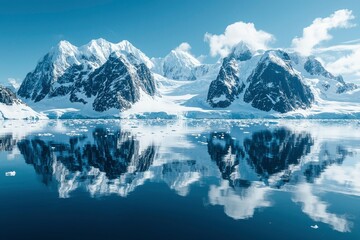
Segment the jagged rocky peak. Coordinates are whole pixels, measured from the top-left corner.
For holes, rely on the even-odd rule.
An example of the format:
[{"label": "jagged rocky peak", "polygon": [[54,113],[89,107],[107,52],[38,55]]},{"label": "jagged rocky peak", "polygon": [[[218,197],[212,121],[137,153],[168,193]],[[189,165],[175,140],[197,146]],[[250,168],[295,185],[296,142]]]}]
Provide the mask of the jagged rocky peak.
[{"label": "jagged rocky peak", "polygon": [[47,118],[43,115],[36,112],[20,100],[13,91],[6,87],[4,87],[0,85],[0,119],[14,120],[17,119],[45,119]]},{"label": "jagged rocky peak", "polygon": [[[336,93],[338,93],[338,94],[353,90],[358,88],[358,86],[352,83],[346,83],[341,75],[336,76],[331,73],[325,69],[319,60],[312,56],[309,56],[304,64],[304,68],[310,75],[315,76],[321,76],[327,79],[331,80],[335,80],[335,84],[333,84],[336,89]],[[331,89],[331,84],[327,81],[326,81],[322,83],[322,86],[325,91],[329,90],[330,87]]]},{"label": "jagged rocky peak", "polygon": [[303,83],[302,78],[298,72],[292,67],[291,59],[287,53],[281,50],[269,50],[263,55],[252,74],[251,74],[247,80],[249,85],[244,94],[244,101],[251,104],[252,107],[265,111],[273,110],[278,112],[283,113],[298,109],[305,109],[311,106],[311,104],[314,100],[314,97],[309,87]]},{"label": "jagged rocky peak", "polygon": [[90,61],[94,61],[100,65],[104,64],[109,57],[111,53],[115,52],[130,53],[143,62],[148,66],[146,67],[153,68],[153,63],[147,56],[134,46],[128,41],[124,40],[118,43],[112,43],[102,38],[98,39],[92,40],[87,44],[79,48],[81,53],[86,59]]},{"label": "jagged rocky peak", "polygon": [[67,41],[60,41],[57,45],[50,50],[38,63],[34,70],[27,74],[18,91],[18,95],[24,98],[30,99],[36,102],[41,101],[50,91],[53,84],[64,74],[66,70],[72,66],[80,64],[79,57],[79,53],[78,48],[73,45]]},{"label": "jagged rocky peak", "polygon": [[[113,108],[122,110],[129,108],[131,104],[139,100],[141,88],[145,94],[153,96],[155,92],[155,85],[152,74],[149,69],[154,65],[147,56],[129,42],[125,40],[115,44],[100,38],[89,42],[89,43],[78,48],[66,41],[62,41],[55,47],[39,62],[34,71],[28,74],[20,87],[18,94],[22,97],[38,102],[47,99],[62,96],[68,96],[71,103],[93,104],[94,111],[103,111]],[[109,103],[104,100],[108,99]]]},{"label": "jagged rocky peak", "polygon": [[240,61],[244,61],[248,60],[253,56],[253,52],[251,50],[247,45],[247,44],[242,41],[233,47],[233,48],[231,53],[236,60]]},{"label": "jagged rocky peak", "polygon": [[69,67],[80,64],[79,58],[79,53],[78,48],[71,44],[67,41],[60,41],[57,45],[50,50],[38,63],[35,69],[31,72],[27,74],[18,91],[18,95],[22,97],[30,99],[36,102],[41,101],[49,92],[51,88],[51,85],[57,81],[59,77],[61,77]]},{"label": "jagged rocky peak", "polygon": [[78,52],[78,48],[72,44],[68,41],[64,40],[61,40],[56,46],[52,48],[50,52],[54,53],[55,54],[62,54],[73,55],[73,54]]},{"label": "jagged rocky peak", "polygon": [[8,88],[4,87],[0,85],[0,103],[7,105],[12,105],[15,103],[21,104],[21,100],[19,100],[14,92],[13,92]]},{"label": "jagged rocky peak", "polygon": [[83,53],[83,57],[90,61],[95,63],[98,65],[102,65],[107,60],[109,56],[115,49],[114,44],[110,43],[104,39],[100,38],[98,39],[92,40],[87,44],[81,47],[80,46],[80,51]]},{"label": "jagged rocky peak", "polygon": [[290,55],[286,52],[282,50],[276,49],[278,50],[269,50],[264,53],[259,62],[260,63],[270,64],[273,63],[287,70],[289,70],[294,73],[294,70],[292,66]]},{"label": "jagged rocky peak", "polygon": [[228,56],[223,59],[221,67],[216,79],[211,82],[207,96],[207,100],[212,107],[219,108],[224,108],[230,106],[233,101],[242,93],[245,87],[245,83],[239,79],[239,73],[239,62],[243,62],[248,60],[252,58],[253,54],[249,47],[243,42],[240,42],[236,45],[235,45],[231,52]]},{"label": "jagged rocky peak", "polygon": [[238,96],[244,90],[245,84],[239,79],[238,74],[239,74],[238,70],[238,64],[236,60],[232,55],[223,59],[223,62],[216,80],[212,81],[210,85],[207,97],[207,100],[212,107],[219,108],[224,108],[229,106]]},{"label": "jagged rocky peak", "polygon": [[311,56],[310,58],[309,56],[304,64],[304,68],[309,74],[317,76],[322,76],[327,78],[336,80],[340,82],[341,83],[345,83],[342,77],[343,76],[335,76],[326,70],[320,62],[315,57]]},{"label": "jagged rocky peak", "polygon": [[93,108],[95,111],[102,112],[112,108],[123,110],[130,108],[133,103],[137,102],[140,99],[141,91],[151,96],[155,96],[155,84],[154,79],[150,71],[144,63],[131,63],[132,59],[127,59],[133,55],[127,56],[117,52],[113,52],[110,56],[107,62],[93,72],[89,77],[89,81],[91,85],[87,92],[87,97],[95,96],[93,104]]},{"label": "jagged rocky peak", "polygon": [[133,45],[128,41],[126,40],[124,40],[120,42],[116,45],[119,47],[120,52],[130,53],[131,54],[137,59],[144,63],[149,69],[152,69],[154,67],[154,63],[140,50]]},{"label": "jagged rocky peak", "polygon": [[80,64],[80,61],[78,60],[79,56],[79,52],[77,47],[71,44],[70,42],[64,40],[59,42],[57,46],[53,48],[52,49],[49,54],[50,54],[51,60],[53,63],[54,74],[54,78],[57,78],[63,74],[66,69],[72,65],[76,64]]}]

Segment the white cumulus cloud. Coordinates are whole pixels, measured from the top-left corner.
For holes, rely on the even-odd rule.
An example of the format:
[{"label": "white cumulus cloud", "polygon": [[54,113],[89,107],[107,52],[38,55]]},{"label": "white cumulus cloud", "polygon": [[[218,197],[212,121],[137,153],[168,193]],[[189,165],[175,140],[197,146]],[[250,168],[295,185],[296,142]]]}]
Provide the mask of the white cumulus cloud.
[{"label": "white cumulus cloud", "polygon": [[312,52],[322,59],[323,63],[327,70],[336,75],[340,74],[344,76],[348,81],[354,81],[359,84],[360,80],[360,44],[358,40],[350,41],[324,48],[315,48]]},{"label": "white cumulus cloud", "polygon": [[14,78],[8,78],[8,83],[13,87],[14,87],[15,90],[18,90],[20,87],[21,83],[17,80]]},{"label": "white cumulus cloud", "polygon": [[177,50],[183,51],[186,52],[190,52],[191,48],[190,44],[186,42],[184,42],[180,44],[176,49]]},{"label": "white cumulus cloud", "polygon": [[326,66],[330,71],[336,74],[354,75],[360,77],[360,47],[358,47],[358,48],[352,51],[351,53],[341,57],[332,62],[329,62]]},{"label": "white cumulus cloud", "polygon": [[348,28],[356,26],[350,22],[354,17],[351,10],[345,9],[335,11],[335,12],[328,17],[322,18],[316,18],[311,25],[303,29],[303,37],[297,37],[292,40],[292,45],[294,50],[304,55],[310,55],[312,52],[314,47],[320,43],[332,39],[332,35],[329,34],[329,30],[337,28]]},{"label": "white cumulus cloud", "polygon": [[275,40],[273,35],[269,33],[262,30],[257,30],[253,23],[246,23],[240,21],[227,26],[224,33],[219,35],[209,33],[205,33],[204,40],[209,43],[210,51],[211,56],[215,56],[220,55],[222,58],[228,55],[233,47],[241,41],[248,45],[248,47],[254,50],[264,49],[264,50],[268,49],[268,44]]}]

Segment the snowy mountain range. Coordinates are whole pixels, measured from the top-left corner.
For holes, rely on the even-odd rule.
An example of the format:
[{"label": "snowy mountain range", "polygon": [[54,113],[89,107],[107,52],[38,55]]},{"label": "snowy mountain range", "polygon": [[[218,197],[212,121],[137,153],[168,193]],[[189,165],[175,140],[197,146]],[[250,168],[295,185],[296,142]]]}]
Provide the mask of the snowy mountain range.
[{"label": "snowy mountain range", "polygon": [[228,56],[213,64],[204,64],[190,53],[190,46],[184,42],[163,58],[150,58],[126,40],[115,44],[102,39],[96,39],[81,47],[77,47],[66,41],[62,41],[40,60],[33,71],[28,73],[17,92],[19,99],[40,114],[28,114],[28,118],[36,117],[45,115],[50,118],[172,118],[237,118],[260,117],[309,117],[313,118],[340,117],[360,117],[360,89],[357,85],[347,82],[340,76],[335,76],[326,70],[315,56],[306,57],[281,49],[262,51],[252,51],[243,41],[236,45]]}]

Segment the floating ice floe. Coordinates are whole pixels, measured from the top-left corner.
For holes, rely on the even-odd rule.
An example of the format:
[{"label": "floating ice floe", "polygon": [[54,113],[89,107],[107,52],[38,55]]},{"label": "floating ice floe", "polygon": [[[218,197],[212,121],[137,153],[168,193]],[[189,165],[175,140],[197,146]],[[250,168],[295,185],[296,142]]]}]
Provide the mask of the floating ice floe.
[{"label": "floating ice floe", "polygon": [[10,172],[5,172],[5,176],[15,177],[14,176],[16,175],[16,171],[8,171]]},{"label": "floating ice floe", "polygon": [[319,228],[318,225],[314,224],[316,225],[311,225],[310,227],[314,229],[318,229]]},{"label": "floating ice floe", "polygon": [[50,133],[39,133],[38,136],[41,137],[54,137],[54,135]]}]

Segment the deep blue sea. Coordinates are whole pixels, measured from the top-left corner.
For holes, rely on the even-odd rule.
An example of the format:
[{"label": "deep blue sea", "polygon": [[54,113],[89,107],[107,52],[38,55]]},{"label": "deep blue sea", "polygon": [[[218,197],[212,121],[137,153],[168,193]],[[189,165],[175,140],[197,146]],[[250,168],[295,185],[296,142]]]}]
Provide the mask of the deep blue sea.
[{"label": "deep blue sea", "polygon": [[197,239],[360,239],[360,121],[348,120],[180,120],[61,120],[39,121],[4,121],[0,123],[0,239]]}]

